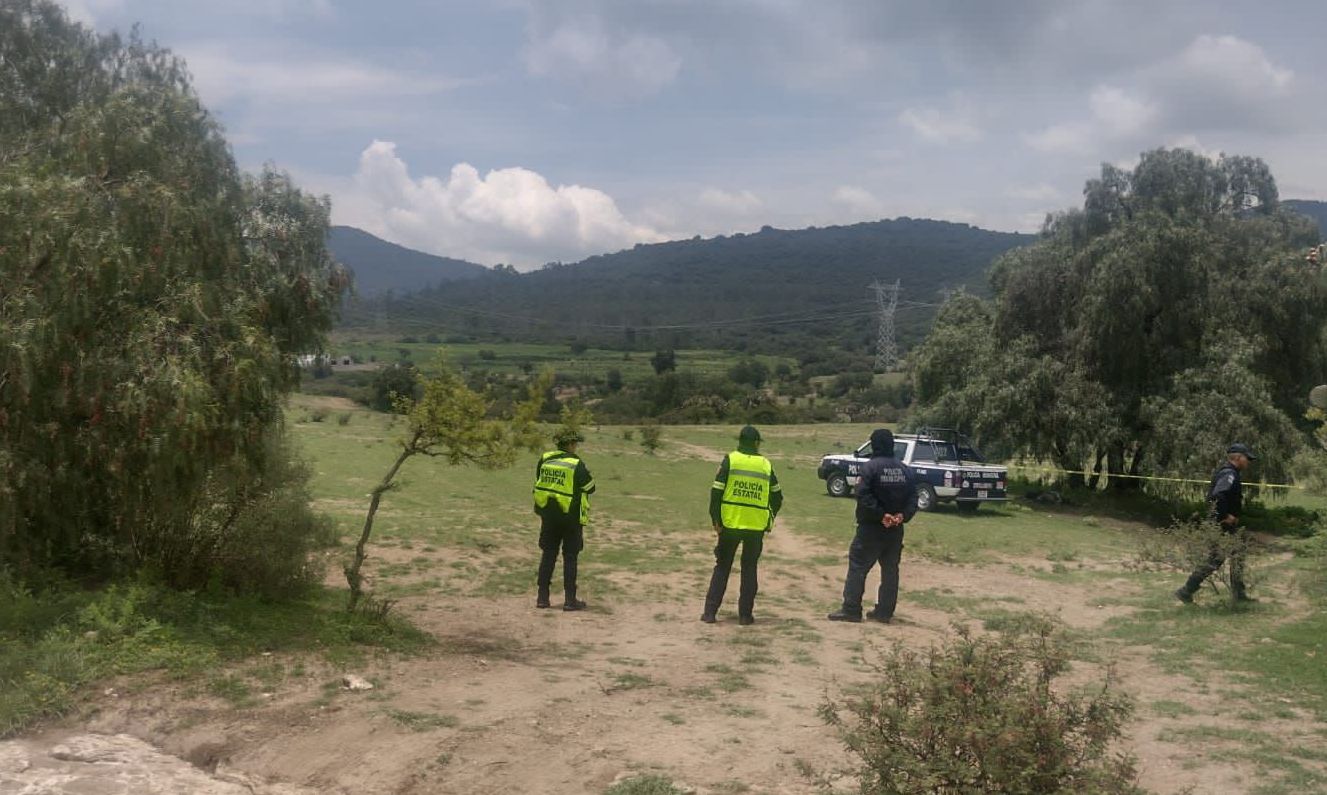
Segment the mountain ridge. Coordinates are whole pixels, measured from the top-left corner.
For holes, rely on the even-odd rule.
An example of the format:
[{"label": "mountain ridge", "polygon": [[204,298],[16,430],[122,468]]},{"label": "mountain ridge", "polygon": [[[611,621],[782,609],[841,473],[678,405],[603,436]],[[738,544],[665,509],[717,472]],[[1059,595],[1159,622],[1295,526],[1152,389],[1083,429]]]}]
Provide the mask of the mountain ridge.
[{"label": "mountain ridge", "polygon": [[353,272],[357,291],[362,295],[373,296],[389,291],[413,291],[433,286],[441,282],[478,277],[490,269],[482,265],[462,260],[425,253],[383,239],[355,227],[337,225],[329,228],[328,247],[334,258]]},{"label": "mountain ridge", "polygon": [[905,345],[920,338],[945,291],[964,287],[985,294],[987,267],[1002,252],[1034,241],[1035,235],[987,231],[967,224],[906,217],[847,225],[788,230],[766,226],[755,232],[646,244],[572,263],[554,263],[524,274],[506,268],[490,269],[475,278],[449,281],[407,295],[367,297],[346,308],[342,329],[428,331],[470,339],[555,340],[624,348],[709,346],[764,351],[783,348],[794,337],[802,347],[815,338],[830,346],[865,352],[875,342],[875,296],[866,289],[873,281],[902,282],[898,340]]}]

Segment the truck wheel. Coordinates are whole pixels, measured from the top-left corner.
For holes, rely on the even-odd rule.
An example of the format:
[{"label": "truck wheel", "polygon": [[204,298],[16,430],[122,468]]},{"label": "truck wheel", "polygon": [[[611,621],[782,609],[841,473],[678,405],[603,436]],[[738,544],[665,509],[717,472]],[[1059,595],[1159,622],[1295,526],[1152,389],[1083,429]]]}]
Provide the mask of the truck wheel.
[{"label": "truck wheel", "polygon": [[826,479],[826,488],[829,495],[835,497],[843,497],[848,495],[850,491],[850,487],[844,475],[836,472],[829,475]]},{"label": "truck wheel", "polygon": [[976,513],[980,505],[980,501],[961,501],[957,502],[958,511],[961,513],[971,514]]},{"label": "truck wheel", "polygon": [[937,499],[934,489],[931,485],[923,483],[918,486],[917,493],[917,502],[919,511],[930,511],[934,509]]}]

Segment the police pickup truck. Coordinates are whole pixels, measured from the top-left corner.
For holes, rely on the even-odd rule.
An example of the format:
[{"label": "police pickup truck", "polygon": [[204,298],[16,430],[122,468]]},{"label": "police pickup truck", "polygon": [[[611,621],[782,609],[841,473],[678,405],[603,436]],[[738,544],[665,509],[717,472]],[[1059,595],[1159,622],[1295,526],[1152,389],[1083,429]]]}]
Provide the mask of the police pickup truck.
[{"label": "police pickup truck", "polygon": [[[913,468],[918,477],[918,508],[922,511],[932,510],[938,501],[956,501],[960,510],[974,510],[983,502],[1006,500],[1007,468],[987,465],[966,438],[950,429],[921,429],[917,434],[895,434],[894,457]],[[817,471],[831,496],[850,496],[853,492],[861,466],[871,455],[871,446],[869,440],[850,454],[828,454],[823,457]]]}]

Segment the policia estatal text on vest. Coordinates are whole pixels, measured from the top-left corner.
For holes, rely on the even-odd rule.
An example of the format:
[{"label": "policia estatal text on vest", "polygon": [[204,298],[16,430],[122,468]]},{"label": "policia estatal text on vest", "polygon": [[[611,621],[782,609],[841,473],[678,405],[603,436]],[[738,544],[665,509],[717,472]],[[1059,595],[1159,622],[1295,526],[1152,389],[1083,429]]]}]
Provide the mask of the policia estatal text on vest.
[{"label": "policia estatal text on vest", "polygon": [[537,608],[550,608],[550,585],[559,550],[563,555],[564,611],[584,610],[587,603],[577,598],[577,560],[583,545],[583,529],[589,518],[589,495],[595,491],[595,484],[586,465],[577,454],[577,446],[585,437],[573,431],[562,431],[555,440],[559,449],[543,453],[537,465],[533,494],[534,510],[542,519],[539,541],[541,556],[537,579]]},{"label": "policia estatal text on vest", "polygon": [[769,460],[758,454],[761,436],[755,427],[747,426],[740,431],[738,449],[724,457],[712,486],[710,504],[710,514],[717,539],[714,552],[716,562],[711,579],[701,620],[707,623],[714,623],[726,589],[737,547],[742,545],[741,578],[738,606],[739,624],[746,625],[754,623],[753,609],[757,588],[757,564],[762,551],[764,536],[771,528],[773,520],[781,508],[783,495]]}]

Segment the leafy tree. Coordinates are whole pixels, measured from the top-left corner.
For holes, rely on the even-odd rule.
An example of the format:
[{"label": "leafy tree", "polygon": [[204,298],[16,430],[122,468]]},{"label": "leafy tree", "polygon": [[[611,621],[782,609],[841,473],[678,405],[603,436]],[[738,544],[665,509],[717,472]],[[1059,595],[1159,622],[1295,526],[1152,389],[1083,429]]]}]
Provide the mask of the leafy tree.
[{"label": "leafy tree", "polygon": [[730,368],[728,372],[729,378],[736,383],[745,384],[757,389],[761,388],[769,378],[769,367],[758,359],[747,358]]},{"label": "leafy tree", "polygon": [[420,389],[419,375],[416,367],[412,363],[404,362],[381,366],[374,375],[371,407],[378,411],[386,412],[397,411],[401,405],[397,397],[406,397],[410,402],[418,398]]},{"label": "leafy tree", "polygon": [[1304,246],[1317,242],[1317,229],[1306,218],[1280,209],[1274,180],[1263,162],[1246,156],[1209,159],[1184,149],[1145,152],[1133,172],[1107,165],[1086,187],[1083,207],[1050,218],[1039,241],[1000,257],[989,274],[995,297],[989,302],[960,292],[945,302],[932,333],[913,357],[920,421],[959,425],[981,436],[984,447],[1050,459],[1067,470],[1103,467],[1108,475],[1184,475],[1208,468],[1224,445],[1237,438],[1265,450],[1263,474],[1278,479],[1303,441],[1291,418],[1301,416],[1304,390],[1327,374],[1327,294],[1300,256]]},{"label": "leafy tree", "polygon": [[329,204],[300,192],[284,174],[268,170],[254,178],[240,175],[217,123],[198,102],[183,63],[165,50],[137,39],[98,35],[73,22],[49,0],[8,0],[0,5],[0,382],[0,556],[23,566],[58,565],[104,575],[121,566],[160,565],[165,542],[210,512],[216,499],[247,501],[253,490],[227,487],[218,492],[208,484],[262,479],[284,449],[268,440],[281,426],[281,396],[297,385],[296,355],[320,350],[346,280],[325,251]]},{"label": "leafy tree", "polygon": [[606,376],[606,387],[609,392],[618,392],[623,388],[624,384],[623,377],[621,371],[615,367],[607,371]]},{"label": "leafy tree", "polygon": [[676,362],[675,351],[672,349],[663,349],[658,351],[651,357],[650,362],[656,374],[660,375],[676,370]]},{"label": "leafy tree", "polygon": [[[552,380],[549,373],[530,383],[525,401],[512,407],[509,414],[495,414],[492,395],[471,390],[460,376],[439,353],[434,375],[420,379],[419,400],[397,393],[397,412],[405,415],[405,430],[397,441],[398,455],[381,482],[373,488],[364,524],[351,561],[344,570],[350,590],[347,609],[354,610],[363,595],[362,565],[365,559],[375,517],[383,495],[397,486],[396,477],[406,461],[417,455],[441,458],[451,465],[471,464],[484,469],[496,469],[509,466],[520,449],[536,450],[542,440],[535,423]],[[579,422],[584,415],[572,414],[563,416]]]}]

